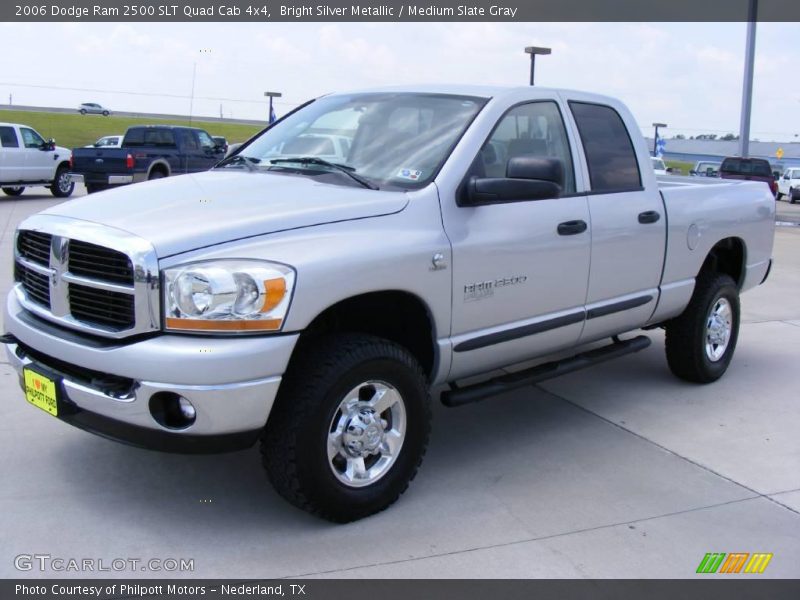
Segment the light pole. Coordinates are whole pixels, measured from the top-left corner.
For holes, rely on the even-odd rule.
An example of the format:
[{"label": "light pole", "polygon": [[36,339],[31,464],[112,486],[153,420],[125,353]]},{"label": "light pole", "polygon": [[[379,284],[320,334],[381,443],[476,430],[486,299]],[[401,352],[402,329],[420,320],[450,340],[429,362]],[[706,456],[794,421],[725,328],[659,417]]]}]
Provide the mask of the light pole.
[{"label": "light pole", "polygon": [[551,48],[541,47],[535,47],[531,46],[525,48],[525,52],[531,55],[530,78],[530,85],[533,87],[534,83],[535,59],[536,55],[550,55],[552,51]]},{"label": "light pole", "polygon": [[278,92],[273,92],[267,91],[264,92],[264,96],[269,98],[268,124],[271,124],[274,120],[273,118],[274,114],[273,109],[273,98],[277,98],[282,97],[282,93]]},{"label": "light pole", "polygon": [[748,158],[749,152],[750,122],[751,117],[753,82],[756,36],[757,6],[757,0],[749,0],[746,46],[746,51],[741,113],[739,144],[739,156]]},{"label": "light pole", "polygon": [[662,123],[653,123],[653,127],[655,128],[654,142],[653,151],[653,156],[657,156],[658,133],[659,128],[665,128],[669,125]]}]

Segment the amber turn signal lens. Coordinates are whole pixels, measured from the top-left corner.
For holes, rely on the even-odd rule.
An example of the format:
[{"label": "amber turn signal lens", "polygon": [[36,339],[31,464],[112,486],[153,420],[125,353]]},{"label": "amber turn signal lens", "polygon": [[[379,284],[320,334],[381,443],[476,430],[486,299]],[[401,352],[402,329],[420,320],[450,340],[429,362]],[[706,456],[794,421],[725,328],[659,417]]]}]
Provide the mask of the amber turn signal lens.
[{"label": "amber turn signal lens", "polygon": [[211,320],[189,319],[166,317],[166,325],[169,329],[191,331],[276,331],[280,329],[282,323],[282,319],[240,320]]},{"label": "amber turn signal lens", "polygon": [[263,305],[260,312],[267,313],[276,307],[284,297],[286,292],[286,281],[282,278],[275,278],[264,281],[265,293],[265,297]]}]

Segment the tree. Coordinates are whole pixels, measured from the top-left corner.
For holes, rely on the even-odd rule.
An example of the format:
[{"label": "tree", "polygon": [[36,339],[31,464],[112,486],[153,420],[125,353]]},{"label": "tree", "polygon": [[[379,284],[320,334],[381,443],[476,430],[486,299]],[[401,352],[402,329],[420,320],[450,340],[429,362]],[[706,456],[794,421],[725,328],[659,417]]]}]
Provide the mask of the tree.
[{"label": "tree", "polygon": [[724,141],[731,141],[738,140],[739,136],[732,133],[729,133],[720,138],[720,139]]}]

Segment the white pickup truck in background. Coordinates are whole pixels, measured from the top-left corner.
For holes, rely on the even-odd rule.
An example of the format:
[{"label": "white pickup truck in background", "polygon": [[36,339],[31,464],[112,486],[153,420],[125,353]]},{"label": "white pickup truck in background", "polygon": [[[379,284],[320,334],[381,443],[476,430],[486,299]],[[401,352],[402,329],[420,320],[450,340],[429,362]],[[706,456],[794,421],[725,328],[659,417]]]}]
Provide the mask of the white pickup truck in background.
[{"label": "white pickup truck in background", "polygon": [[56,146],[53,140],[46,140],[32,128],[24,125],[7,123],[0,123],[0,187],[5,194],[11,196],[20,196],[26,187],[47,186],[55,197],[69,197],[75,186],[69,177],[71,150]]},{"label": "white pickup truck in background", "polygon": [[[695,383],[715,382],[730,366],[739,333],[739,294],[766,281],[772,263],[775,199],[764,182],[674,179],[658,184],[644,139],[630,111],[618,100],[587,93],[531,87],[518,88],[434,86],[334,94],[309,102],[241,146],[214,169],[111,190],[50,208],[21,222],[15,240],[15,286],[7,300],[3,341],[29,402],[67,423],[126,443],[169,451],[208,452],[245,448],[260,440],[265,469],[276,490],[294,505],[336,522],[351,521],[387,508],[406,489],[421,462],[429,440],[432,390],[453,408],[647,348],[649,335],[620,336],[641,329],[664,328],[667,364],[676,376]],[[537,364],[498,377],[496,370],[534,359]],[[329,134],[347,139],[337,154],[324,141]]]}]

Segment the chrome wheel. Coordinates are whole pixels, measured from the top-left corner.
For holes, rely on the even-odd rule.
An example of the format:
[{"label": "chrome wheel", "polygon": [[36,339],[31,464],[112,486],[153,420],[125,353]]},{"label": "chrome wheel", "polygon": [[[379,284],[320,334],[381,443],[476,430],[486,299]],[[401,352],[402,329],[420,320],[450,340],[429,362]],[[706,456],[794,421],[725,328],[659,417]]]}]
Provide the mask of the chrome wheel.
[{"label": "chrome wheel", "polygon": [[733,312],[729,301],[725,298],[719,298],[714,304],[707,319],[706,326],[706,334],[705,349],[707,358],[713,362],[720,360],[725,353],[728,346],[733,328]]},{"label": "chrome wheel", "polygon": [[67,194],[71,191],[71,187],[72,183],[68,171],[64,170],[59,175],[56,183],[59,190],[63,194]]},{"label": "chrome wheel", "polygon": [[404,401],[397,389],[388,383],[377,381],[367,381],[353,388],[340,403],[330,425],[327,443],[327,455],[330,468],[339,481],[349,487],[363,487],[374,483],[386,474],[399,456],[406,434],[406,413]]}]

